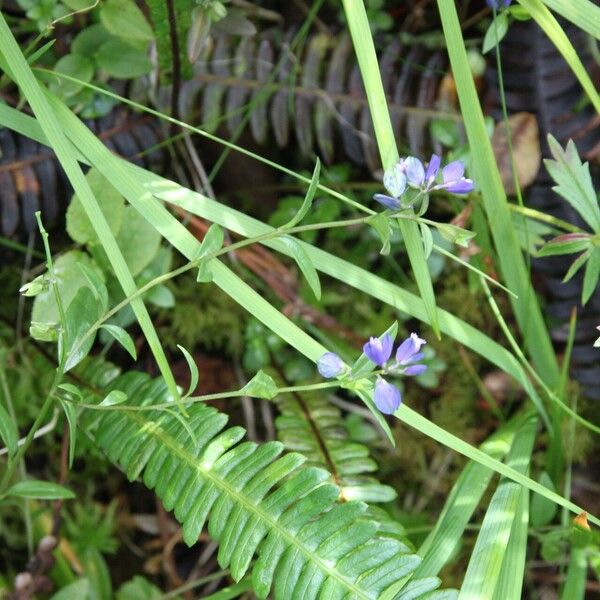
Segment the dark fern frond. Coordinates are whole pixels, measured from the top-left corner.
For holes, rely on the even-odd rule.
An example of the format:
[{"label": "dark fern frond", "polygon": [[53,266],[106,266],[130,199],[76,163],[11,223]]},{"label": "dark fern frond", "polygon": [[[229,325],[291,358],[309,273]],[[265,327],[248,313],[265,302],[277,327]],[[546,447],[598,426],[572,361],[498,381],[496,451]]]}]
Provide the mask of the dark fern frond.
[{"label": "dark fern frond", "polygon": [[277,418],[275,423],[279,438],[289,450],[301,452],[307,459],[309,465],[325,468],[331,473],[334,482],[340,489],[340,500],[359,500],[367,502],[389,502],[397,497],[394,489],[366,474],[377,471],[378,466],[370,456],[369,449],[363,444],[352,441],[343,423],[341,411],[322,394],[305,394],[295,393],[279,397],[277,403],[281,414]]},{"label": "dark fern frond", "polygon": [[187,423],[182,423],[179,412],[150,409],[151,405],[167,400],[167,389],[163,382],[141,373],[131,372],[116,378],[106,390],[119,389],[127,394],[127,410],[88,411],[82,422],[111,460],[120,465],[131,480],[141,477],[148,488],[155,489],[167,510],[172,510],[183,527],[183,538],[189,545],[194,544],[206,522],[211,536],[220,544],[217,562],[238,580],[251,568],[254,590],[259,598],[266,598],[270,591],[274,598],[283,600],[327,598],[375,600],[392,585],[399,586],[392,598],[456,598],[456,592],[431,592],[440,582],[436,579],[420,580],[422,592],[411,593],[416,582],[401,584],[419,565],[421,558],[407,550],[403,543],[385,531],[361,501],[338,502],[339,488],[331,483],[328,471],[305,465],[306,458],[295,452],[283,454],[284,445],[277,441],[260,445],[242,440],[245,432],[241,427],[227,427],[227,416],[204,404],[197,403],[189,405]]}]

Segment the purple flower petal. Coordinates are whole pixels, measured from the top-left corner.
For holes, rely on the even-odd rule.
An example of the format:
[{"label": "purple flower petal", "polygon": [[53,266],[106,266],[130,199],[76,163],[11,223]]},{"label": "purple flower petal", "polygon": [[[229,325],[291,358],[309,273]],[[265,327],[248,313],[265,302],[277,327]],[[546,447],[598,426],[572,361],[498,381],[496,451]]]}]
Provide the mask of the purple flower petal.
[{"label": "purple flower petal", "polygon": [[421,347],[427,342],[419,337],[416,333],[411,333],[409,337],[400,344],[396,353],[396,361],[402,365],[406,364],[412,361],[419,352]]},{"label": "purple flower petal", "polygon": [[341,358],[336,354],[332,352],[327,352],[318,360],[317,366],[319,373],[326,378],[332,378],[338,376],[345,370],[345,366]]},{"label": "purple flower petal", "polygon": [[439,155],[433,154],[427,167],[425,174],[425,181],[428,186],[433,183],[437,175],[441,163],[441,159]]},{"label": "purple flower petal", "polygon": [[398,198],[403,194],[406,188],[407,180],[406,175],[402,167],[401,162],[399,162],[385,172],[383,178],[383,184],[392,197]]},{"label": "purple flower petal", "polygon": [[385,334],[381,339],[372,336],[369,341],[363,346],[363,350],[368,359],[372,362],[380,366],[383,366],[391,356],[393,345],[393,340],[389,334]]},{"label": "purple flower petal", "polygon": [[469,193],[474,189],[474,185],[472,180],[466,178],[462,178],[459,180],[444,186],[447,191],[451,193],[458,194],[465,194]]},{"label": "purple flower petal", "polygon": [[390,196],[378,193],[373,196],[374,201],[375,200],[387,208],[394,210],[401,208],[401,204],[399,200]]},{"label": "purple flower petal", "polygon": [[417,362],[423,359],[424,357],[424,353],[422,352],[418,352],[409,359],[405,364],[412,364]]},{"label": "purple flower petal", "polygon": [[454,161],[446,165],[442,170],[442,177],[444,184],[448,184],[459,180],[463,177],[464,173],[464,164],[460,161]]},{"label": "purple flower petal", "polygon": [[404,370],[404,374],[410,376],[416,376],[420,375],[426,371],[428,367],[426,365],[420,364],[418,365],[413,365],[409,366]]},{"label": "purple flower petal", "polygon": [[375,385],[374,396],[374,400],[375,404],[380,411],[385,414],[392,414],[399,408],[401,401],[401,395],[399,389],[388,383],[383,378],[378,378]]},{"label": "purple flower petal", "polygon": [[420,188],[424,182],[425,176],[425,171],[422,163],[417,157],[409,156],[403,161],[403,165],[407,178],[408,184],[413,187]]}]

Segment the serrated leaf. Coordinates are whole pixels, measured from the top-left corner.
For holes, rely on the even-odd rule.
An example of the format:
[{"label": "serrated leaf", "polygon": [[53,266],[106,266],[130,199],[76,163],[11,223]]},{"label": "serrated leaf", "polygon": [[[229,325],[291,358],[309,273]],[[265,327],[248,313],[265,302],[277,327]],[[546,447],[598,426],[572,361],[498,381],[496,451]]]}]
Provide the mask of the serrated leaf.
[{"label": "serrated leaf", "polygon": [[427,225],[423,223],[419,223],[423,244],[425,259],[429,258],[433,249],[434,243],[432,233],[430,229]]},{"label": "serrated leaf", "polygon": [[280,238],[288,248],[314,294],[318,301],[321,297],[321,288],[318,274],[309,256],[299,243],[294,238],[287,236]]},{"label": "serrated leaf", "polygon": [[300,208],[294,217],[281,228],[284,229],[288,229],[293,227],[300,222],[301,222],[311,208],[319,182],[320,170],[320,161],[318,157],[317,158],[315,166],[309,187]]},{"label": "serrated leaf", "polygon": [[188,397],[196,388],[198,384],[199,379],[199,375],[198,368],[192,356],[183,346],[178,344],[177,346],[182,353],[189,367],[190,371],[190,384],[187,392],[184,397]]},{"label": "serrated leaf", "polygon": [[100,20],[109,32],[116,36],[126,39],[144,41],[150,41],[154,39],[153,33],[141,10],[137,6],[133,0],[106,0],[101,4],[100,15]]},{"label": "serrated leaf", "polygon": [[135,361],[137,358],[137,354],[134,342],[129,333],[121,327],[113,324],[102,324],[101,329],[105,330],[128,352]]},{"label": "serrated leaf", "polygon": [[392,233],[389,219],[382,213],[378,213],[368,218],[367,222],[377,233],[382,243],[382,246],[380,250],[380,255],[389,255],[391,247],[390,244],[391,233]]},{"label": "serrated leaf", "polygon": [[118,405],[124,403],[127,399],[127,395],[123,392],[119,390],[111,390],[100,403],[99,406],[111,406]]},{"label": "serrated leaf", "polygon": [[597,288],[600,275],[600,248],[595,248],[588,260],[584,275],[582,291],[582,304],[585,305]]},{"label": "serrated leaf", "polygon": [[14,456],[18,449],[18,431],[16,425],[4,407],[0,403],[0,438],[4,443],[8,451],[9,456]]},{"label": "serrated leaf", "polygon": [[40,480],[27,480],[16,483],[7,490],[6,495],[23,498],[48,500],[59,499],[71,499],[75,497],[74,493],[63,486],[52,482]]},{"label": "serrated leaf", "polygon": [[489,26],[484,37],[482,48],[482,53],[485,54],[495,47],[505,36],[508,30],[509,22],[507,13],[503,11],[498,14],[492,21]]},{"label": "serrated leaf", "polygon": [[537,254],[538,257],[550,256],[575,253],[576,252],[581,252],[591,246],[591,235],[580,233],[571,233],[558,236],[552,239],[539,250]]},{"label": "serrated leaf", "polygon": [[[121,195],[97,169],[92,168],[86,175],[86,179],[103,213],[112,232],[116,234],[120,229],[123,219],[125,204]],[[74,195],[67,210],[66,217],[66,230],[70,237],[79,244],[97,243],[98,239],[93,226],[88,217],[78,196]]]},{"label": "serrated leaf", "polygon": [[241,391],[248,396],[270,400],[276,396],[278,392],[278,388],[273,378],[260,369]]},{"label": "serrated leaf", "polygon": [[588,163],[582,163],[572,139],[568,143],[564,151],[555,138],[549,135],[548,142],[551,152],[555,159],[545,159],[544,163],[548,172],[557,185],[553,187],[554,191],[563,197],[581,216],[595,232],[600,230],[600,210],[590,174]]},{"label": "serrated leaf", "polygon": [[[530,517],[531,525],[536,528],[543,527],[552,521],[557,511],[557,504],[538,494],[531,495],[530,510]],[[538,479],[539,483],[552,491],[556,491],[551,477],[544,470]]]},{"label": "serrated leaf", "polygon": [[592,251],[592,247],[578,256],[573,262],[570,266],[564,278],[563,279],[563,283],[568,282],[579,270],[588,259],[591,255]]}]

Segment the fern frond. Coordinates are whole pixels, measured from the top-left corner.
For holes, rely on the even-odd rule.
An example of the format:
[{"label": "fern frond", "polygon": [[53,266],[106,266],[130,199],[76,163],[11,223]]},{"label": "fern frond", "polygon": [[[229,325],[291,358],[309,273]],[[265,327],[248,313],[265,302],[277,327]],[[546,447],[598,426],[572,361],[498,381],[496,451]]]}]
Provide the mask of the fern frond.
[{"label": "fern frond", "polygon": [[382,484],[373,477],[365,474],[377,471],[378,467],[376,463],[370,456],[369,450],[365,445],[352,441],[343,423],[341,411],[327,400],[323,394],[305,394],[295,393],[279,397],[277,404],[281,414],[275,421],[278,437],[288,450],[300,452],[306,457],[308,465],[326,468],[331,474],[334,482],[340,489],[340,500],[359,500],[367,502],[389,502],[396,498],[396,491],[389,486]]},{"label": "fern frond", "polygon": [[[253,588],[259,598],[266,598],[271,590],[275,599],[287,600],[316,598],[369,600],[378,598],[391,586],[400,586],[390,598],[417,597],[410,591],[416,583],[401,585],[420,563],[421,558],[410,552],[402,542],[387,534],[370,514],[368,506],[360,501],[338,502],[339,488],[331,483],[328,471],[305,465],[306,459],[298,453],[282,454],[284,447],[279,441],[260,445],[242,440],[245,430],[235,426],[226,428],[228,417],[209,406],[198,403],[188,406],[188,419],[184,424],[178,412],[152,409],[150,405],[166,401],[167,389],[161,379],[151,380],[146,374],[130,372],[114,380],[106,390],[118,389],[128,394],[127,410],[88,411],[84,424],[91,428],[97,443],[112,461],[120,465],[130,479],[142,477],[146,486],[155,490],[167,510],[172,510],[183,527],[183,539],[190,545],[196,541],[205,523],[212,538],[219,542],[218,562],[238,580],[252,567]],[[429,577],[421,589],[430,591],[434,582]]]}]

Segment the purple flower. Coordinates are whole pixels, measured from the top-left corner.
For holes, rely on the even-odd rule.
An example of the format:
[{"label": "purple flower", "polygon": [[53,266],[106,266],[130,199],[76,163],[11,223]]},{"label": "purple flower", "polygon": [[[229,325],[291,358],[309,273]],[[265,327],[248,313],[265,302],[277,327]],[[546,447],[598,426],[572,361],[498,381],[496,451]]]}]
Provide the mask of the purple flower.
[{"label": "purple flower", "polygon": [[317,366],[319,373],[326,378],[332,378],[337,376],[344,372],[345,366],[341,358],[333,352],[327,352],[318,360]]},{"label": "purple flower", "polygon": [[389,334],[385,334],[381,339],[372,336],[369,341],[363,346],[363,350],[368,359],[372,362],[380,366],[383,366],[391,356],[393,345],[393,340]]},{"label": "purple flower", "polygon": [[512,0],[486,0],[487,5],[492,9],[498,10],[502,5],[505,8],[509,6],[511,4]]},{"label": "purple flower", "polygon": [[392,197],[399,198],[405,191],[407,183],[406,173],[402,167],[402,162],[398,162],[384,173],[383,180],[384,186]]},{"label": "purple flower", "polygon": [[411,333],[409,337],[400,344],[396,353],[396,361],[401,365],[406,365],[417,361],[423,358],[423,355],[420,351],[421,347],[427,343],[415,333]]},{"label": "purple flower", "polygon": [[401,401],[401,395],[399,389],[393,385],[388,383],[382,378],[378,377],[375,385],[374,396],[374,400],[375,404],[380,411],[385,414],[392,414],[399,408]]},{"label": "purple flower", "polygon": [[433,154],[427,167],[424,178],[426,187],[428,190],[433,184],[437,176],[441,162],[441,159],[439,155]]},{"label": "purple flower", "polygon": [[426,366],[428,365],[419,364],[415,364],[417,365],[411,365],[405,368],[404,370],[404,374],[410,376],[416,376],[420,375],[426,371],[428,367]]},{"label": "purple flower", "polygon": [[394,210],[397,210],[401,208],[401,204],[398,199],[388,195],[376,193],[373,197],[374,201],[375,200],[387,208]]},{"label": "purple flower", "polygon": [[418,189],[422,187],[425,179],[425,171],[422,163],[417,157],[409,156],[401,162],[401,168],[406,174],[407,181],[410,186]]},{"label": "purple flower", "polygon": [[454,161],[446,165],[442,170],[442,175],[443,183],[436,186],[432,189],[444,189],[449,192],[457,194],[466,194],[473,190],[474,186],[473,181],[464,177],[464,164],[460,161]]}]

